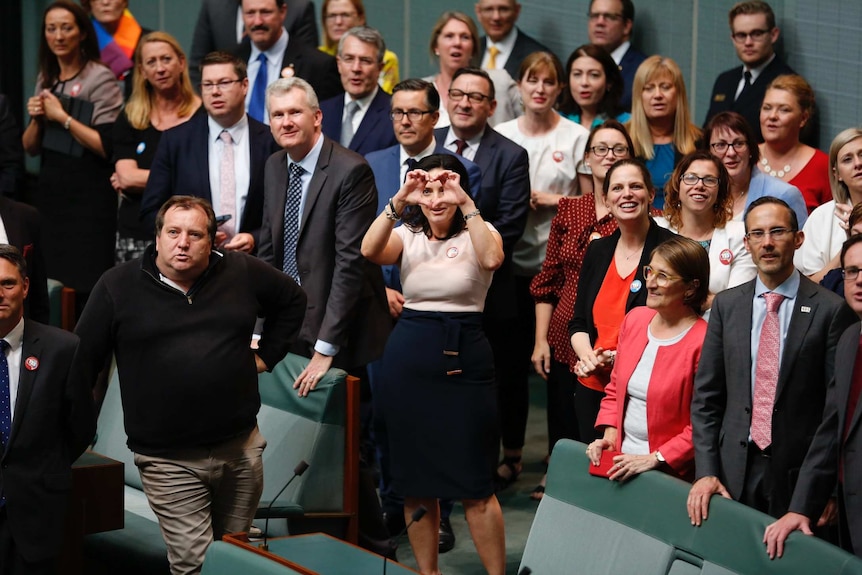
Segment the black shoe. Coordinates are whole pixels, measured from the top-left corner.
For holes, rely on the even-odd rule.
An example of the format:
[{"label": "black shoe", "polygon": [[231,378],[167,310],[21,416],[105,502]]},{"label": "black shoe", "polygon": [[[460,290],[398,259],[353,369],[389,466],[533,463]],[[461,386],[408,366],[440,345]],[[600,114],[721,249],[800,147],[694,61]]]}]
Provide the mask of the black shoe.
[{"label": "black shoe", "polygon": [[454,548],[455,544],[455,536],[448,518],[441,518],[439,530],[439,545],[438,550],[440,554],[446,553]]},{"label": "black shoe", "polygon": [[403,511],[383,512],[383,519],[389,536],[394,538],[400,536],[406,526]]}]

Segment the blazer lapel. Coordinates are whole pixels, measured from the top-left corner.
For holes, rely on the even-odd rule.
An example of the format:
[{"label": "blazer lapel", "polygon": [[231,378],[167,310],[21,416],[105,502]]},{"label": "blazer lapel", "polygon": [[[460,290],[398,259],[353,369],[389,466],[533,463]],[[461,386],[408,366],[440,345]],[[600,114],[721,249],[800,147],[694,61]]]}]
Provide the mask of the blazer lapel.
[{"label": "blazer lapel", "polygon": [[320,137],[324,139],[317,165],[310,182],[302,214],[299,232],[299,237],[301,238],[311,213],[326,181],[327,177],[325,169],[328,166],[333,148],[332,144],[322,133]]},{"label": "blazer lapel", "polygon": [[39,372],[38,368],[31,370],[25,368],[26,359],[34,356],[37,360],[41,360],[42,352],[42,346],[38,336],[31,336],[28,332],[27,319],[25,325],[17,397],[14,410],[13,423],[9,442],[6,450],[7,454],[10,447],[14,442],[24,419],[36,378]]},{"label": "blazer lapel", "polygon": [[[835,383],[841,391],[839,420],[840,424],[839,431],[843,444],[844,438],[844,428],[846,424],[846,408],[849,398],[855,364],[858,360],[859,338],[852,338],[845,348],[837,347],[836,354]],[[848,440],[859,425],[860,418],[862,418],[862,404],[857,404],[846,436]],[[840,362],[836,358],[840,358]]]},{"label": "blazer lapel", "polygon": [[792,369],[798,356],[805,336],[808,332],[812,320],[817,311],[817,302],[812,300],[816,292],[805,278],[801,278],[800,284],[790,322],[786,339],[785,339],[775,397],[777,401],[792,373]]}]

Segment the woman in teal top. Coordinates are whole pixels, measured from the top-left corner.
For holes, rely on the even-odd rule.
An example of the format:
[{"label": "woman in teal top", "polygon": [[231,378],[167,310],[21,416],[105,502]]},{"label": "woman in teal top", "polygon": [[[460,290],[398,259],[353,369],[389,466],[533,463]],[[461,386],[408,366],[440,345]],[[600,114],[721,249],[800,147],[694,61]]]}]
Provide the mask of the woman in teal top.
[{"label": "woman in teal top", "polygon": [[607,119],[615,119],[624,124],[631,117],[619,104],[623,91],[623,81],[618,67],[612,58],[604,49],[592,44],[585,44],[575,49],[569,57],[566,64],[569,89],[563,93],[559,111],[562,116],[580,124],[588,130],[603,123]]}]

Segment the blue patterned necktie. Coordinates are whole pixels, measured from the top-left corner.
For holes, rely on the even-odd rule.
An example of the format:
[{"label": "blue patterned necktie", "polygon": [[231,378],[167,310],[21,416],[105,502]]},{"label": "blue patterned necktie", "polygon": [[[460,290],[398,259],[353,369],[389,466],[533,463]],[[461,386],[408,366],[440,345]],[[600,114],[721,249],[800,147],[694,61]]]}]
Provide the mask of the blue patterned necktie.
[{"label": "blue patterned necktie", "polygon": [[253,118],[264,123],[265,105],[265,94],[268,83],[268,69],[266,55],[261,52],[258,57],[258,61],[260,64],[255,80],[249,105],[248,114]]},{"label": "blue patterned necktie", "polygon": [[299,234],[299,213],[302,195],[302,186],[301,177],[305,171],[298,163],[292,163],[288,166],[290,171],[284,214],[284,232],[283,237],[284,241],[283,268],[284,273],[289,274],[299,285],[300,281],[296,258],[296,251]]}]

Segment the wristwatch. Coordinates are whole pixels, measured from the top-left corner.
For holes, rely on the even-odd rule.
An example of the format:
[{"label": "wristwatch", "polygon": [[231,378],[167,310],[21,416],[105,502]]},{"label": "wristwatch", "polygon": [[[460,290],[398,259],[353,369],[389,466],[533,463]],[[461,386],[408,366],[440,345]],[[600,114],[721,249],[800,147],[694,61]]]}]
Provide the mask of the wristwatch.
[{"label": "wristwatch", "polygon": [[663,455],[658,450],[654,453],[656,460],[660,463],[666,463],[666,461]]}]

